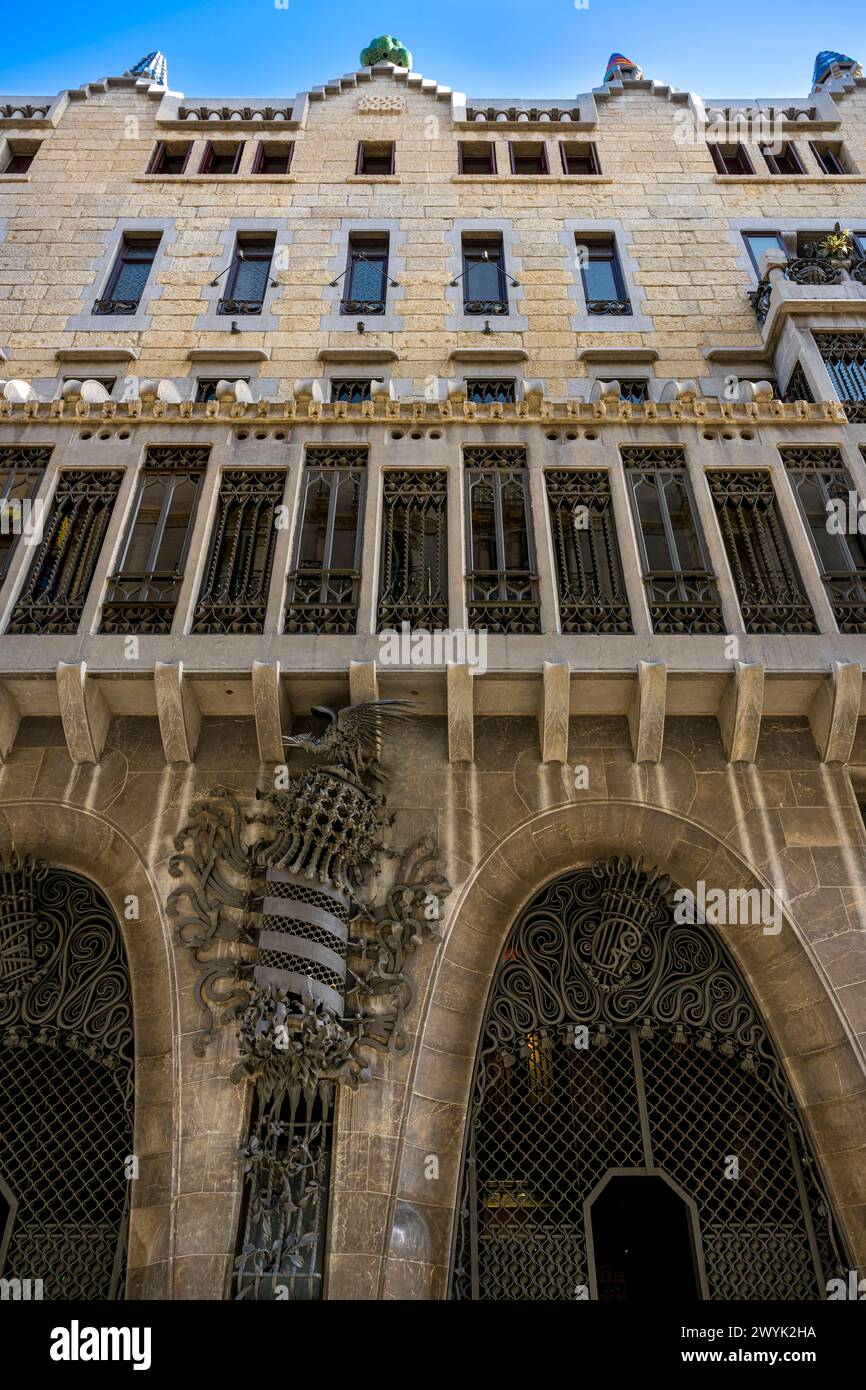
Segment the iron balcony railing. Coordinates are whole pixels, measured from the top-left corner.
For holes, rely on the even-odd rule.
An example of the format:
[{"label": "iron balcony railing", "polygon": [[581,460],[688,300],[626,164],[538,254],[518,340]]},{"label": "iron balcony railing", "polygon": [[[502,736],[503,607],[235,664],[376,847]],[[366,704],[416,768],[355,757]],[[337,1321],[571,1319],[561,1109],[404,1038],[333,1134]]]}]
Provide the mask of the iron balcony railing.
[{"label": "iron balcony railing", "polygon": [[289,573],[285,631],[291,634],[352,634],[356,631],[360,577],[360,572],[354,569],[305,568]]},{"label": "iron balcony railing", "polygon": [[183,575],[182,571],[164,572],[151,571],[136,573],[125,573],[114,576],[109,580],[108,594],[103,607],[100,630],[104,634],[135,633],[166,633],[170,631]]},{"label": "iron balcony railing", "polygon": [[92,312],[96,316],[115,315],[134,315],[138,309],[140,300],[103,298],[95,301]]},{"label": "iron balcony railing", "polygon": [[725,626],[718,594],[716,576],[710,571],[697,569],[693,570],[651,571],[644,576],[647,596],[654,632],[669,634],[685,633],[694,634],[714,634],[724,632]]},{"label": "iron balcony railing", "polygon": [[262,313],[263,305],[263,299],[260,297],[255,299],[221,298],[218,303],[217,314],[222,315],[258,315]]},{"label": "iron balcony railing", "polygon": [[537,573],[526,570],[472,570],[466,576],[468,593],[469,629],[505,634],[512,633],[532,634],[540,632],[540,616]]},{"label": "iron balcony railing", "polygon": [[[817,253],[790,258],[782,270],[783,278],[794,284],[806,286],[834,286],[843,284],[846,279],[862,285],[866,283],[866,258],[860,258],[855,255],[842,258],[832,258],[821,254]],[[763,326],[769,312],[773,287],[769,276],[760,280],[755,290],[748,292],[759,325]]]},{"label": "iron balcony railing", "polygon": [[385,299],[355,299],[347,298],[341,300],[340,309],[341,314],[354,316],[377,315],[384,315],[386,308]]},{"label": "iron balcony railing", "polygon": [[598,315],[626,316],[632,314],[632,307],[629,299],[591,299],[587,301],[587,312],[591,315]]}]

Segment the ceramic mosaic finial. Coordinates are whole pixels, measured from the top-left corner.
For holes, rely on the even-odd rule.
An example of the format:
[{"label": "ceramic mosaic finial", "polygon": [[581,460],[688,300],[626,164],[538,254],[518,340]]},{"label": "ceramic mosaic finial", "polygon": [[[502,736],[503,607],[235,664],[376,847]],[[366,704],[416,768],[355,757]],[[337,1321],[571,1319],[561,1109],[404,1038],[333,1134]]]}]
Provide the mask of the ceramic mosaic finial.
[{"label": "ceramic mosaic finial", "polygon": [[149,77],[154,84],[167,87],[167,64],[165,56],[159,51],[153,51],[141,59],[133,66],[128,69],[125,75],[135,77]]}]

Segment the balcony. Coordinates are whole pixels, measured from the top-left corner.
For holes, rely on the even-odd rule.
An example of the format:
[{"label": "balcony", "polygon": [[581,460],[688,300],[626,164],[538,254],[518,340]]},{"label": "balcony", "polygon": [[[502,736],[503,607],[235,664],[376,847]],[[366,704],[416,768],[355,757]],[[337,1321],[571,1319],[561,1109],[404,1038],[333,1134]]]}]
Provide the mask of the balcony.
[{"label": "balcony", "polygon": [[774,342],[784,319],[792,314],[816,314],[850,313],[858,304],[866,300],[866,261],[852,245],[846,254],[827,254],[822,248],[827,242],[812,243],[803,256],[787,258],[782,250],[765,252],[761,261],[762,278],[749,296],[765,341],[768,346]]}]

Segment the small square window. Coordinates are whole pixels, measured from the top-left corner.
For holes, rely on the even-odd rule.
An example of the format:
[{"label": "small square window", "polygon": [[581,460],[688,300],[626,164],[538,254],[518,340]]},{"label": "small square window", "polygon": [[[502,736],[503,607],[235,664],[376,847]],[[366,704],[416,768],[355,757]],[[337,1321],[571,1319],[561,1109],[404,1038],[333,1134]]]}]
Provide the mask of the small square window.
[{"label": "small square window", "polygon": [[810,146],[821,171],[825,174],[834,176],[843,175],[851,171],[841,143],[810,142]]},{"label": "small square window", "polygon": [[283,143],[258,141],[252,171],[256,175],[273,175],[286,174],[290,171],[293,152],[293,142],[287,142]]},{"label": "small square window", "polygon": [[732,144],[710,143],[708,147],[716,167],[718,173],[725,175],[734,175],[747,176],[754,175],[754,170],[746,150],[742,143]]},{"label": "small square window", "polygon": [[221,378],[197,378],[195,399],[196,403],[207,403],[217,399],[216,390],[218,383],[223,380],[228,380],[234,383],[238,381],[249,383],[249,377],[241,377]]},{"label": "small square window", "polygon": [[546,147],[544,142],[518,142],[514,141],[509,143],[509,149],[512,173],[520,175],[548,175],[549,169]]},{"label": "small square window", "polygon": [[182,174],[185,170],[192,148],[192,144],[188,142],[168,142],[160,141],[156,146],[147,169],[148,174],[157,174],[165,176],[172,176]]},{"label": "small square window", "polygon": [[795,175],[802,174],[804,170],[795,146],[791,143],[785,143],[779,146],[762,146],[761,151],[770,173],[776,175]]},{"label": "small square window", "polygon": [[383,378],[332,378],[330,384],[330,398],[331,402],[358,404],[371,400],[371,388],[374,380],[379,382]]},{"label": "small square window", "polygon": [[4,174],[21,174],[28,172],[39,147],[38,143],[10,141],[8,156],[2,170]]},{"label": "small square window", "polygon": [[[647,378],[620,378],[620,400],[633,404],[643,404],[649,400],[649,383]],[[606,380],[603,384],[610,384]]]},{"label": "small square window", "polygon": [[497,173],[495,146],[493,142],[472,142],[460,141],[459,146],[459,172],[468,175],[488,175]]},{"label": "small square window", "polygon": [[562,167],[565,174],[575,176],[599,175],[600,169],[595,143],[590,142],[583,142],[563,141],[560,145]]},{"label": "small square window", "polygon": [[227,175],[235,174],[239,167],[243,149],[243,143],[225,145],[208,142],[199,169],[200,174]]},{"label": "small square window", "polygon": [[392,175],[395,170],[395,147],[393,142],[380,142],[376,143],[363,141],[359,142],[356,173],[360,175],[377,176],[385,176]]}]

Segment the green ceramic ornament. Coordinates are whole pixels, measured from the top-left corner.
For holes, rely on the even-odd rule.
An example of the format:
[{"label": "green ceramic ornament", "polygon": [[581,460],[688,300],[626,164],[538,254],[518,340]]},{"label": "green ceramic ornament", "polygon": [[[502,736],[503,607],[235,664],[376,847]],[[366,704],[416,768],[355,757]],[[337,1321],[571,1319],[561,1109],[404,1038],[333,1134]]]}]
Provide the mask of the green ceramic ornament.
[{"label": "green ceramic ornament", "polygon": [[391,36],[387,35],[375,39],[361,52],[360,62],[363,67],[369,67],[381,62],[389,62],[401,67],[412,69],[412,54],[403,44]]}]

